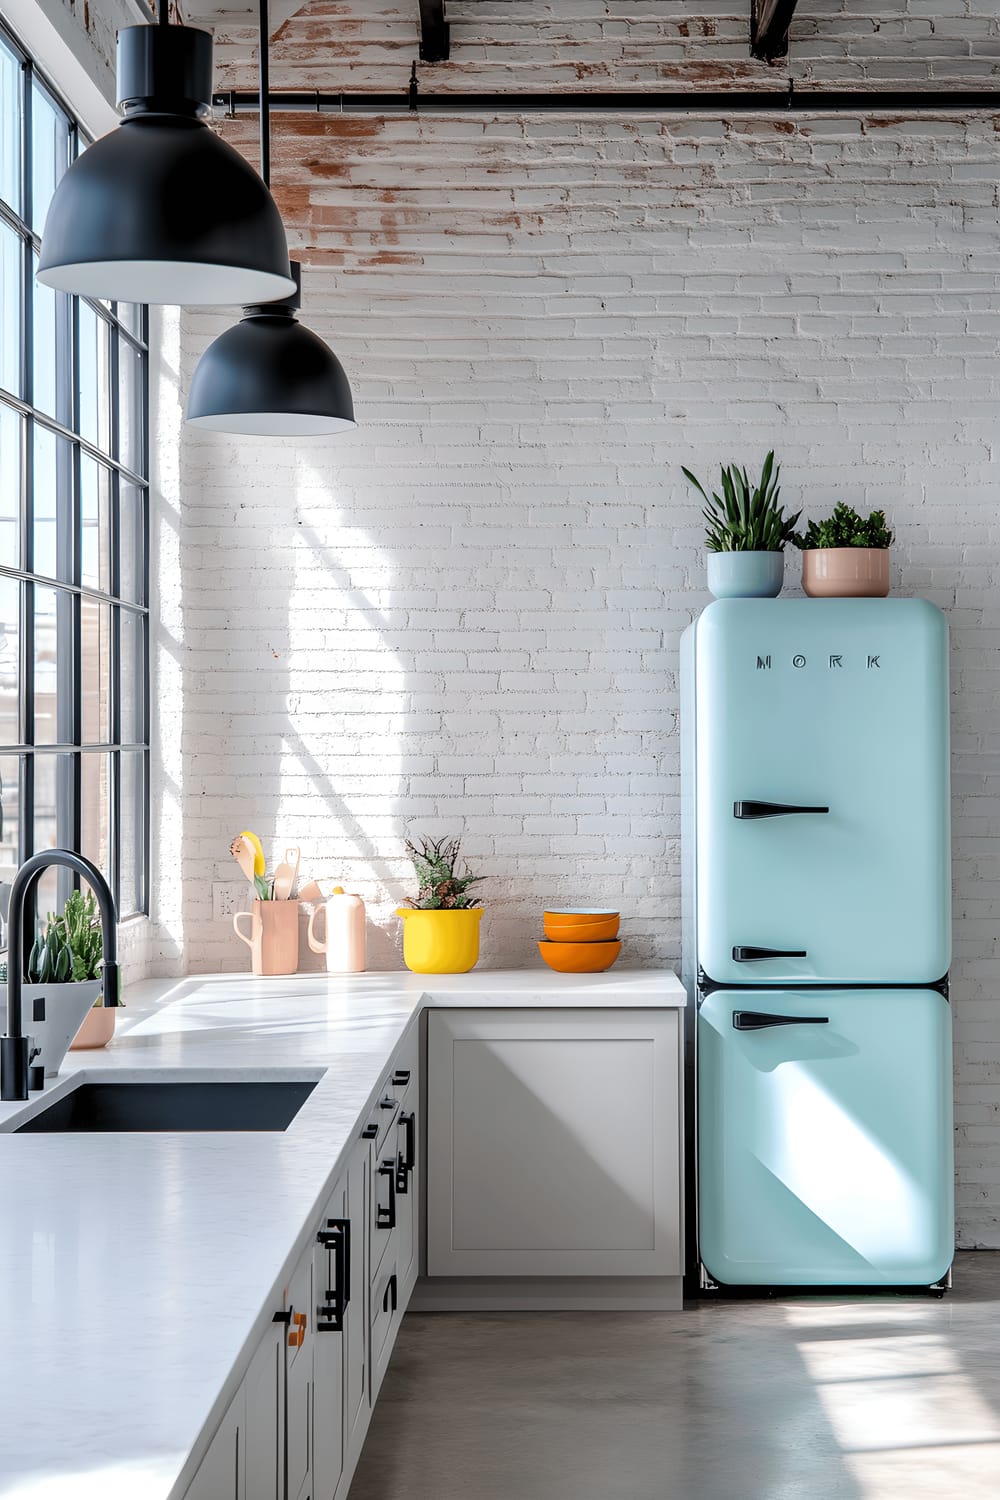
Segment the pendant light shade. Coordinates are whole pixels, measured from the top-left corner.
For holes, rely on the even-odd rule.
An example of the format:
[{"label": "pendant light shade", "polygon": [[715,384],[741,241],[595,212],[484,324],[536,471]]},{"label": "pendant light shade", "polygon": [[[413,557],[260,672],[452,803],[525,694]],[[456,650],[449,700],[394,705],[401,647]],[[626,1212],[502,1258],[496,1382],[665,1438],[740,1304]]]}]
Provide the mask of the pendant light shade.
[{"label": "pendant light shade", "polygon": [[[242,321],[219,336],[204,353],[195,370],[190,388],[186,420],[195,427],[236,434],[279,436],[311,436],[332,434],[355,426],[352,394],[343,366],[325,342],[294,318],[300,301],[298,292],[280,303],[245,307]],[[293,260],[292,273],[298,284],[301,270]]]},{"label": "pendant light shade", "polygon": [[268,188],[249,164],[200,120],[211,102],[212,42],[210,34],[188,27],[157,25],[122,29],[118,39],[118,101],[125,117],[118,127],[83,152],[61,179],[50,205],[41,244],[38,279],[51,287],[96,298],[159,304],[231,306],[280,298],[293,290],[284,227]]}]

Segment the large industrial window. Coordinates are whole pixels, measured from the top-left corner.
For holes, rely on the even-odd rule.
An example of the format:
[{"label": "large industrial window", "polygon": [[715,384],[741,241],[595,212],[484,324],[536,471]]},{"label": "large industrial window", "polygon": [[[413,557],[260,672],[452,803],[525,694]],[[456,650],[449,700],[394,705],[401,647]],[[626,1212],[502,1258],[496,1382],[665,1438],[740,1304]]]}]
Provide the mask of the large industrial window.
[{"label": "large industrial window", "polygon": [[[109,877],[122,916],[146,910],[148,826],[148,400],[146,311],[136,306],[91,301],[52,291],[34,281],[40,234],[55,185],[86,142],[76,122],[11,35],[0,28],[0,882],[8,879],[27,854],[58,845],[89,856]],[[67,874],[51,871],[40,884],[39,910],[52,909],[67,887]]]}]

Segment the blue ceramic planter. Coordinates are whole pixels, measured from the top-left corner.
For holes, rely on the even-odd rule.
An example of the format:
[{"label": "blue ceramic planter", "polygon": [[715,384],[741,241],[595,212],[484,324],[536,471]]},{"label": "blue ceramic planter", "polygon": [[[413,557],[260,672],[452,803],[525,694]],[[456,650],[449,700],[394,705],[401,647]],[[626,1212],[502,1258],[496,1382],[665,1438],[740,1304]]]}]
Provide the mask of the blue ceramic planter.
[{"label": "blue ceramic planter", "polygon": [[717,598],[774,598],[780,593],[783,580],[784,553],[780,551],[735,551],[731,552],[708,552],[707,557],[707,578],[709,590]]}]

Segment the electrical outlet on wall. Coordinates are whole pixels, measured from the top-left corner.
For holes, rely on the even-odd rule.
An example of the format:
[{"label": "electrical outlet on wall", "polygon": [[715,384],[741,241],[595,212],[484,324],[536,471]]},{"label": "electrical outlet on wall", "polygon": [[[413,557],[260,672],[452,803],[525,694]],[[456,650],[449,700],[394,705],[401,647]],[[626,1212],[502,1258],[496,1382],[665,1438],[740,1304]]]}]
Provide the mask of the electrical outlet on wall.
[{"label": "electrical outlet on wall", "polygon": [[249,910],[252,897],[249,885],[245,882],[214,882],[212,886],[213,908],[213,920],[230,920],[233,914],[242,910]]}]

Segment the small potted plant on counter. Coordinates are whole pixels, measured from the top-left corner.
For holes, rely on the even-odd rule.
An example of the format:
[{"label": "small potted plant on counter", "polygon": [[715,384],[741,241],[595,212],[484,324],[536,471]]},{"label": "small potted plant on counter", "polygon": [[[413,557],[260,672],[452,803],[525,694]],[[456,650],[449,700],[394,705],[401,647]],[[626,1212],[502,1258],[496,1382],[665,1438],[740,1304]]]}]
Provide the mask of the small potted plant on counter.
[{"label": "small potted plant on counter", "polygon": [[776,597],[782,587],[785,543],[794,539],[794,530],[801,512],[786,517],[778,500],[780,467],[774,464],[774,451],[767,453],[759,480],[752,486],[745,468],[720,467],[722,493],[709,496],[695,476],[685,467],[681,471],[705,501],[708,588],[716,598],[749,597]]},{"label": "small potted plant on counter", "polygon": [[804,592],[811,597],[885,597],[889,592],[889,551],[893,538],[883,510],[874,510],[865,518],[843,502],[836,504],[832,515],[818,522],[810,520],[804,533],[793,538],[802,551],[802,581]]},{"label": "small potted plant on counter", "polygon": [[[40,1050],[40,1060],[46,1076],[56,1076],[69,1048],[104,1047],[114,1034],[115,1007],[103,1007],[103,944],[100,920],[94,894],[75,891],[70,894],[60,915],[48,914],[44,929],[34,942],[24,970],[22,997],[25,1029]],[[7,971],[6,963],[0,964],[0,983],[6,983]]]},{"label": "small potted plant on counter", "polygon": [[475,967],[479,954],[479,929],[483,910],[469,888],[486,878],[472,873],[467,864],[460,874],[457,868],[460,849],[459,839],[431,840],[423,836],[418,849],[410,840],[405,845],[418,877],[418,896],[395,914],[403,920],[404,962],[411,971],[419,973],[464,973]]}]

